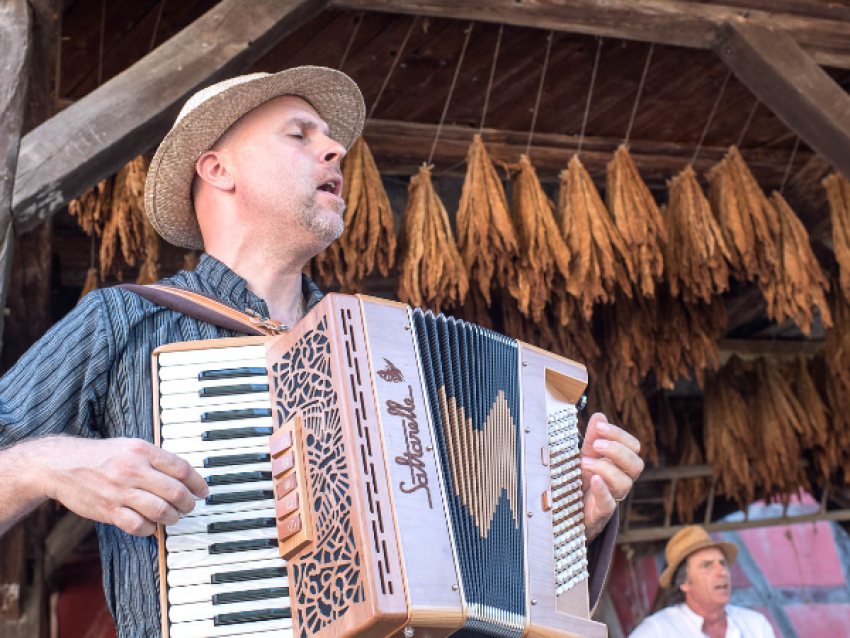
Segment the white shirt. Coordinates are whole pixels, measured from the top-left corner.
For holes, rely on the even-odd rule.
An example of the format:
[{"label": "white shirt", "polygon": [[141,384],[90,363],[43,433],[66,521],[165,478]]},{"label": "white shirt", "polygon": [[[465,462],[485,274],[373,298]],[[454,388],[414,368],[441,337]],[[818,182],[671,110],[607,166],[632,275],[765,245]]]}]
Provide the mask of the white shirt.
[{"label": "white shirt", "polygon": [[[693,611],[686,604],[682,603],[664,609],[648,617],[630,634],[629,638],[705,638],[702,628],[704,619]],[[752,610],[730,604],[725,607],[727,622],[726,638],[775,638],[772,627],[764,615]]]}]

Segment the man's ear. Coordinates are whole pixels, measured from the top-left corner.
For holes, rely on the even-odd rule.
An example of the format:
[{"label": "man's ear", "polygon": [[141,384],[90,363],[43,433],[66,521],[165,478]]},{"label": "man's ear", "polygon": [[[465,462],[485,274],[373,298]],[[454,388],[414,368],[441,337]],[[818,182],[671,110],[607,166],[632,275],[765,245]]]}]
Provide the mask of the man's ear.
[{"label": "man's ear", "polygon": [[215,150],[208,150],[201,154],[196,163],[196,172],[198,177],[214,188],[225,191],[232,191],[235,187],[235,183],[233,174],[226,162],[225,154],[221,151]]}]

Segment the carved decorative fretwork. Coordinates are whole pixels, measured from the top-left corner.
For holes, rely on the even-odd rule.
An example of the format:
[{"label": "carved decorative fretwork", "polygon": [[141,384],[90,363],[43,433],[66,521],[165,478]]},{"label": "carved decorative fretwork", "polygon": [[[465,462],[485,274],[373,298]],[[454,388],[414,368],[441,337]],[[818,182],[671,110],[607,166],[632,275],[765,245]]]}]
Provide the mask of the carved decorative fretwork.
[{"label": "carved decorative fretwork", "polygon": [[314,634],[345,614],[351,606],[364,600],[362,562],[355,541],[352,519],[350,491],[352,476],[347,460],[345,443],[341,426],[339,402],[332,383],[331,344],[326,316],[315,328],[305,333],[291,349],[272,365],[275,409],[278,427],[295,414],[302,415],[313,512],[317,530],[316,541],[309,551],[290,561],[292,580],[290,585],[301,638]]}]

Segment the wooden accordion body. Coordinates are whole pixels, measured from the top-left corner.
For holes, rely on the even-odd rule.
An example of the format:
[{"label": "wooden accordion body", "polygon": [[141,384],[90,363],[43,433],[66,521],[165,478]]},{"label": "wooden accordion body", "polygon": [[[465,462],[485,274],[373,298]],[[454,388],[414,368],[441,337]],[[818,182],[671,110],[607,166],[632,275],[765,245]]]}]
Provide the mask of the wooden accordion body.
[{"label": "wooden accordion body", "polygon": [[[443,638],[447,636],[511,638],[606,637],[605,625],[590,620],[575,407],[586,385],[586,370],[579,364],[475,326],[379,299],[331,294],[290,332],[274,338],[254,337],[174,344],[157,349],[153,356],[156,442],[189,460],[211,483],[211,496],[175,526],[159,530],[164,636],[172,638],[241,635],[335,638]],[[247,364],[235,362],[229,352],[252,352]],[[189,385],[167,380],[187,377]]]}]

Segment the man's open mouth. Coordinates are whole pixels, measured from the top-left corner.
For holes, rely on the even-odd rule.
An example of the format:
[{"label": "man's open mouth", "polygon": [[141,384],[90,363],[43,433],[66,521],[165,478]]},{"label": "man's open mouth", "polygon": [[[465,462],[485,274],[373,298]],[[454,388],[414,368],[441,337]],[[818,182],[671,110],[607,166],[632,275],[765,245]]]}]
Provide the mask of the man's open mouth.
[{"label": "man's open mouth", "polygon": [[341,176],[332,176],[332,177],[317,187],[317,190],[330,193],[339,196],[341,195],[342,185],[342,180]]}]

